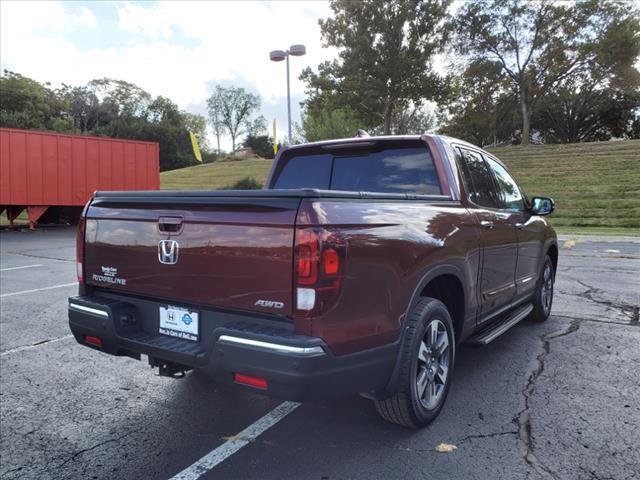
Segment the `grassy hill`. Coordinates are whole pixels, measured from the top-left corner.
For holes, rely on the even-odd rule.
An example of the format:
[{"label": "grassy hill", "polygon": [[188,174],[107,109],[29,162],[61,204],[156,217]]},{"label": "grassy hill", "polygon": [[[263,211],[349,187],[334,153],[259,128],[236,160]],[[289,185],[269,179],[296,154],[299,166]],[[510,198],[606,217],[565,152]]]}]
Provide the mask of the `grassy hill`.
[{"label": "grassy hill", "polygon": [[[492,149],[492,153],[504,161],[530,196],[537,194],[553,197],[556,201],[556,211],[551,217],[553,225],[561,232],[640,235],[640,140],[560,145],[513,146]],[[246,176],[252,176],[260,182],[265,181],[271,162],[267,160],[253,159],[249,160],[220,162],[161,173],[161,188],[166,189],[211,189],[225,187]]]},{"label": "grassy hill", "polygon": [[216,189],[229,187],[242,178],[247,176],[254,177],[259,183],[264,183],[272,162],[271,160],[257,159],[247,159],[249,160],[226,161],[200,165],[161,173],[161,188],[173,190],[179,189],[190,190]]},{"label": "grassy hill", "polygon": [[640,234],[640,140],[522,147],[515,146],[492,149],[492,153],[505,162],[529,196],[544,195],[554,197],[557,209],[551,217],[553,225],[561,232]]}]

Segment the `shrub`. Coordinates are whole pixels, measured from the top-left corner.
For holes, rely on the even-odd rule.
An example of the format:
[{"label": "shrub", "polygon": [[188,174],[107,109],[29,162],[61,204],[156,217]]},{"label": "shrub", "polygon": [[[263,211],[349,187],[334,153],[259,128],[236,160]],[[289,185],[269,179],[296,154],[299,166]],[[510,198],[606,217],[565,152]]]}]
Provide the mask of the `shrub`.
[{"label": "shrub", "polygon": [[246,176],[229,186],[224,187],[224,189],[237,190],[248,190],[261,189],[263,185],[257,181],[254,177],[250,176]]},{"label": "shrub", "polygon": [[260,135],[256,136],[252,135],[248,135],[243,144],[244,148],[245,147],[251,148],[255,154],[263,158],[270,159],[274,158],[273,145],[271,138],[267,135]]}]

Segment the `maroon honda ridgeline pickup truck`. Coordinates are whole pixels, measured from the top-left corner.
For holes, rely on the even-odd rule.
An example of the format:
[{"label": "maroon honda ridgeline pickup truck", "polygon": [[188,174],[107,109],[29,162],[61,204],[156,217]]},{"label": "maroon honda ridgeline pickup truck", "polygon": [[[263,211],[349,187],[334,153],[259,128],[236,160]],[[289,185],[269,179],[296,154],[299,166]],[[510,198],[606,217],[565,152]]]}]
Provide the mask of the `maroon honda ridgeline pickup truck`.
[{"label": "maroon honda ridgeline pickup truck", "polygon": [[143,353],[162,375],[181,375],[189,369],[200,369],[223,381],[234,382],[275,397],[299,401],[355,394],[371,398],[384,419],[409,427],[425,426],[437,416],[447,396],[459,342],[487,344],[526,317],[541,323],[550,315],[558,253],[556,235],[544,217],[555,208],[552,200],[541,196],[528,199],[503,164],[490,154],[465,142],[440,136],[362,137],[283,148],[274,162],[263,191],[223,191],[97,192],[86,206],[77,236],[77,266],[80,294],[69,299],[69,323],[77,342],[109,354],[140,358]]}]

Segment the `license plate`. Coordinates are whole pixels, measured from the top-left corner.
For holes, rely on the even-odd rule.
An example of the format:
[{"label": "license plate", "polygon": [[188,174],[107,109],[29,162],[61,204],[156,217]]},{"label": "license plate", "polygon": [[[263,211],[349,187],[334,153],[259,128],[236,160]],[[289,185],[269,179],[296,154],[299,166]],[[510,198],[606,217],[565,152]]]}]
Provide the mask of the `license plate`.
[{"label": "license plate", "polygon": [[199,314],[197,312],[182,308],[170,306],[159,306],[159,316],[160,320],[159,327],[159,333],[179,338],[197,341],[199,332]]}]

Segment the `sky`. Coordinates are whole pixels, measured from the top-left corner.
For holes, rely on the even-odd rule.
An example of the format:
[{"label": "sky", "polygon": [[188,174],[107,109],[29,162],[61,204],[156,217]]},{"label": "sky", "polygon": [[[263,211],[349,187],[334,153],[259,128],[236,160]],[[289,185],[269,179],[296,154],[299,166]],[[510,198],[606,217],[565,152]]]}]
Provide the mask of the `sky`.
[{"label": "sky", "polygon": [[[275,117],[278,127],[278,138],[285,138],[287,128],[286,87],[286,68],[284,62],[274,63],[269,60],[269,50],[286,49],[293,44],[304,44],[308,50],[305,56],[291,58],[292,122],[300,122],[300,102],[304,97],[304,84],[297,79],[303,68],[334,58],[337,51],[322,47],[318,19],[328,17],[331,11],[325,1],[228,2],[218,1],[142,2],[90,1],[23,1],[1,0],[0,5],[0,68],[16,72],[56,87],[61,84],[80,85],[96,78],[108,77],[132,82],[155,96],[162,95],[171,99],[188,112],[206,115],[206,100],[217,84],[242,87],[262,97],[261,112],[270,124]],[[230,149],[230,139],[223,139],[222,148]],[[215,146],[214,136],[210,134],[210,145]]]}]

